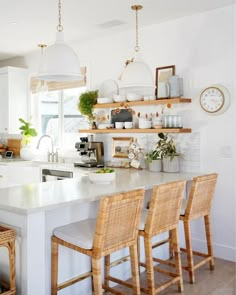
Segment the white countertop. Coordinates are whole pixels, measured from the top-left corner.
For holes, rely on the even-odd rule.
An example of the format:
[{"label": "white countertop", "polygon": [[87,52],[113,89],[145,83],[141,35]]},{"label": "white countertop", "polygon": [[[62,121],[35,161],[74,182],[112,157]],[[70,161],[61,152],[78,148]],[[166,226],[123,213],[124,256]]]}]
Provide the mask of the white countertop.
[{"label": "white countertop", "polygon": [[[62,180],[64,181],[54,181],[34,184],[30,184],[8,188],[4,188],[0,189],[0,210],[4,210],[15,213],[22,214],[29,214],[35,212],[44,211],[75,204],[89,202],[98,200],[103,196],[110,195],[115,193],[127,191],[140,188],[148,189],[152,189],[154,185],[179,180],[190,180],[200,173],[158,173],[145,170],[123,169],[116,169],[116,179],[113,183],[107,184],[91,184],[87,176],[88,170],[87,168],[73,168],[80,172],[77,178]],[[54,165],[50,163],[50,168]],[[53,164],[56,165],[54,167],[62,164]]]}]

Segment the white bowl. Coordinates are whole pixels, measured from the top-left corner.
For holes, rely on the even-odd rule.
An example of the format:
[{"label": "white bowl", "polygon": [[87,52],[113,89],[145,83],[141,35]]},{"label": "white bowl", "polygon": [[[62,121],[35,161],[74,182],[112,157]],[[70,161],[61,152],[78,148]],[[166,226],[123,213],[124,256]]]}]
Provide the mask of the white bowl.
[{"label": "white bowl", "polygon": [[112,103],[113,102],[113,98],[97,98],[97,103],[99,104],[108,103]]},{"label": "white bowl", "polygon": [[114,101],[117,102],[123,102],[127,101],[126,97],[124,95],[120,95],[116,94],[113,96]]},{"label": "white bowl", "polygon": [[99,183],[97,184],[102,183],[100,184],[105,183],[110,183],[115,180],[115,172],[107,173],[102,173],[90,172],[88,176],[90,181],[90,182],[95,183]]},{"label": "white bowl", "polygon": [[135,93],[128,93],[127,96],[127,100],[130,101],[141,101],[143,97],[141,97],[143,96]]},{"label": "white bowl", "polygon": [[114,128],[114,124],[106,123],[102,123],[104,124],[99,124],[98,127],[98,129],[109,129]]},{"label": "white bowl", "polygon": [[151,128],[151,125],[152,127],[151,121],[143,119],[139,119],[139,128],[142,129],[147,129]]}]

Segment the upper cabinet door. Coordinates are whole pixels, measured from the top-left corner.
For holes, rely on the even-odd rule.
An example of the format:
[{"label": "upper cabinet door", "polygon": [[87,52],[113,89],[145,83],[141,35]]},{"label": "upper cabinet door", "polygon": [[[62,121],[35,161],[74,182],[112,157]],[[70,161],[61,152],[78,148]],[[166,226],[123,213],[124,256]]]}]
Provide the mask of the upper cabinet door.
[{"label": "upper cabinet door", "polygon": [[19,134],[20,132],[19,128],[20,124],[19,122],[19,118],[28,119],[28,105],[29,101],[28,96],[29,92],[28,73],[26,69],[11,67],[0,68],[0,132],[6,132],[10,134]]},{"label": "upper cabinet door", "polygon": [[0,74],[0,133],[4,133],[5,129],[8,129],[8,119],[9,121],[8,112],[8,74],[6,73],[2,74]]}]

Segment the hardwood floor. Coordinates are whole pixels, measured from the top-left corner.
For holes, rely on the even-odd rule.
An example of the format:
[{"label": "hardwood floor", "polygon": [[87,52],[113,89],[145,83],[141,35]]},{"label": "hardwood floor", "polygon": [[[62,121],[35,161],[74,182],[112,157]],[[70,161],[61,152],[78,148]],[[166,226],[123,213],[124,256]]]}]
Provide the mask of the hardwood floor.
[{"label": "hardwood floor", "polygon": [[[180,294],[177,290],[177,286],[173,285],[167,289],[161,292],[160,294],[171,295],[183,294],[186,295],[236,295],[236,263],[215,258],[215,270],[210,272],[208,264],[207,264],[196,270],[196,283],[190,284],[188,280],[188,275],[186,271],[183,271],[184,287],[184,292]],[[132,291],[126,288],[120,286],[116,288],[123,292],[127,295],[133,294]],[[166,277],[158,273],[155,278],[156,283],[163,281]],[[145,286],[145,274],[144,271],[141,275],[141,284]],[[111,293],[108,292],[104,294],[110,295]]]}]

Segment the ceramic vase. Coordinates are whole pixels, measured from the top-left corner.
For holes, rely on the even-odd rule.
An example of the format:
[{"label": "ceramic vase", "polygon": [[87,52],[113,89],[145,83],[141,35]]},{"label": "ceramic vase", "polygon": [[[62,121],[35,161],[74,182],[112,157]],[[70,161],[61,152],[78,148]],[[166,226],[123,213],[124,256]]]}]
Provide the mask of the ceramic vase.
[{"label": "ceramic vase", "polygon": [[180,170],[179,160],[179,156],[175,156],[171,161],[171,158],[169,157],[167,157],[162,160],[163,164],[163,172],[168,172],[172,173],[179,172]]},{"label": "ceramic vase", "polygon": [[158,172],[162,171],[162,160],[152,160],[149,164],[149,170],[154,172]]}]

